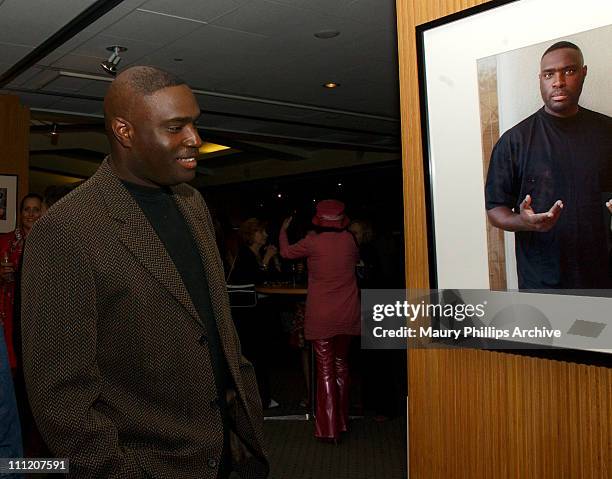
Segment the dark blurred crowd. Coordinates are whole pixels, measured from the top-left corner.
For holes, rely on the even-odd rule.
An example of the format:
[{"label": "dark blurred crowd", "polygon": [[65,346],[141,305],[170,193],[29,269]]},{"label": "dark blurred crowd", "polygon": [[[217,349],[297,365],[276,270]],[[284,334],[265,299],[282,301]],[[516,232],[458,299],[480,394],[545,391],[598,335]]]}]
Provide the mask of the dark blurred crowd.
[{"label": "dark blurred crowd", "polygon": [[[216,221],[218,245],[225,264],[228,284],[272,285],[282,288],[308,287],[305,301],[286,302],[274,297],[264,297],[252,308],[234,308],[233,314],[245,355],[254,364],[263,405],[271,408],[279,405],[272,396],[270,374],[278,357],[269,353],[275,349],[272,342],[282,327],[291,346],[301,350],[305,390],[301,405],[308,408],[314,396],[316,421],[315,436],[322,440],[337,441],[346,430],[349,406],[358,414],[369,413],[379,422],[403,413],[405,369],[405,354],[401,351],[361,350],[360,345],[360,289],[404,288],[403,240],[402,236],[382,227],[375,231],[371,220],[363,218],[348,219],[343,202],[325,199],[317,204],[312,217],[297,221],[292,215],[281,222],[279,218],[267,222],[257,218],[249,218],[234,228],[225,229]],[[309,347],[313,349],[313,366],[317,372],[315,385],[311,384]],[[349,383],[359,384],[358,393],[349,394]],[[278,326],[279,315],[283,323]]]}]

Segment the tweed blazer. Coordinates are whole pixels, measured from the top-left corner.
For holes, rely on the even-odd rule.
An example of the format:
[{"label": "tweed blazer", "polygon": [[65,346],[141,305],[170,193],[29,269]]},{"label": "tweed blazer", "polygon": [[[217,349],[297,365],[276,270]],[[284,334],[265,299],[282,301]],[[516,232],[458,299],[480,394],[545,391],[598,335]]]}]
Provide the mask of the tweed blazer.
[{"label": "tweed blazer", "polygon": [[[105,160],[93,177],[53,206],[38,222],[28,238],[24,257],[22,306],[24,369],[32,410],[45,441],[56,456],[70,458],[70,477],[89,478],[216,478],[222,454],[223,429],[204,326],[172,260],[144,214]],[[243,478],[267,478],[268,466],[263,450],[263,416],[252,365],[242,357],[228,302],[222,265],[216,246],[211,218],[199,192],[184,183],[172,188],[173,196],[190,229],[206,271],[211,300],[225,357],[235,386],[231,409],[231,443],[235,471]]]}]

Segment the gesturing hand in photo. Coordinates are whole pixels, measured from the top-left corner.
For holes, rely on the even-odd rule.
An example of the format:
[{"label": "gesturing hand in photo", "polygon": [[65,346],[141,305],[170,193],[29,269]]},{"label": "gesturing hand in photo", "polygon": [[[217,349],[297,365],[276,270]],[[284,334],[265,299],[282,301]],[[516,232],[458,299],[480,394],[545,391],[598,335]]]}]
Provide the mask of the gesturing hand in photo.
[{"label": "gesturing hand in photo", "polygon": [[555,225],[558,220],[563,209],[563,204],[561,200],[557,200],[547,212],[537,213],[532,209],[532,199],[530,195],[527,195],[520,205],[520,216],[523,221],[530,231],[546,232],[551,230]]}]

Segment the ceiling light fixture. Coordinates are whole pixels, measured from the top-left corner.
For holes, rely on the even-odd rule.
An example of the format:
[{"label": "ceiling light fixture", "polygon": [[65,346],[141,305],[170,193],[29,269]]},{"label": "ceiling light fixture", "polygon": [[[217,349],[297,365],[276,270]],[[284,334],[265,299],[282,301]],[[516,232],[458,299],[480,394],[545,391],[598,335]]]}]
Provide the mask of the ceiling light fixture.
[{"label": "ceiling light fixture", "polygon": [[108,60],[101,62],[100,66],[108,73],[114,77],[117,73],[117,66],[121,60],[120,53],[127,51],[128,48],[116,45],[114,46],[107,47],[107,50],[112,52],[108,59]]},{"label": "ceiling light fixture", "polygon": [[319,39],[328,39],[336,37],[340,34],[340,32],[336,30],[325,30],[314,33],[314,36]]},{"label": "ceiling light fixture", "polygon": [[324,87],[330,89],[336,88],[340,86],[340,84],[335,82],[328,82],[321,85]]}]

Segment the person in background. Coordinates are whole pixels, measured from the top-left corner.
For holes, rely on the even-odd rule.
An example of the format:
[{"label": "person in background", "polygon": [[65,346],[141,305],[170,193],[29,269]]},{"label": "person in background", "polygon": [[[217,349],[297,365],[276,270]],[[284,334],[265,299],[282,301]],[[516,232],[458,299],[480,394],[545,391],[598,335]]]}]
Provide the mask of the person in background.
[{"label": "person in background", "polygon": [[[250,218],[241,223],[238,232],[240,244],[227,277],[228,284],[261,284],[270,279],[280,270],[276,256],[277,248],[273,245],[266,245],[268,237],[265,223],[256,218]],[[262,300],[257,305],[251,308],[233,308],[232,313],[245,356],[254,366],[261,398],[264,408],[271,408],[278,407],[279,403],[271,398],[269,368],[269,347],[271,319],[271,311]]]},{"label": "person in background", "polygon": [[[4,337],[4,330],[0,326],[0,458],[18,458],[23,457],[20,423],[13,385],[11,370],[9,365],[7,349]],[[0,477],[4,477],[4,473],[0,472]],[[11,478],[16,477],[11,474]]]},{"label": "person in background", "polygon": [[316,234],[306,236],[296,244],[290,245],[286,234],[293,217],[286,218],[281,228],[279,241],[281,256],[288,259],[307,257],[308,275],[308,291],[304,329],[305,339],[312,341],[315,357],[317,376],[315,438],[325,441],[338,442],[341,432],[348,431],[349,389],[349,376],[348,353],[352,336],[360,335],[360,305],[355,270],[359,257],[358,249],[352,234],[345,230],[350,221],[344,213],[344,203],[334,200],[323,200],[316,205],[316,213],[312,220]]},{"label": "person in background", "polygon": [[30,193],[21,200],[19,213],[20,217],[19,226],[12,232],[0,235],[0,321],[3,325],[10,367],[15,375],[18,362],[14,338],[15,316],[14,312],[15,308],[16,281],[21,263],[25,241],[37,220],[41,217],[43,210],[43,198],[35,193]]},{"label": "person in background", "polygon": [[249,218],[240,225],[238,233],[240,242],[238,253],[234,258],[234,263],[228,275],[228,280],[231,276],[231,282],[237,284],[260,284],[269,279],[272,275],[280,270],[277,258],[278,250],[273,244],[267,245],[268,234],[266,230],[266,224],[256,218]]},{"label": "person in background", "polygon": [[367,220],[359,219],[354,219],[349,225],[348,230],[352,233],[359,248],[359,253],[360,257],[356,269],[358,281],[358,285],[360,289],[373,288],[383,287],[379,285],[380,281],[378,277],[380,273],[380,259],[378,253],[373,243],[374,235],[371,223]]},{"label": "person in background", "polygon": [[[402,351],[391,350],[361,349],[352,352],[359,358],[358,363],[361,371],[363,407],[367,411],[372,411],[377,422],[381,422],[397,415],[401,399],[400,390],[401,378],[397,376],[403,373],[405,361],[405,356]],[[367,289],[401,288],[401,284],[394,284],[394,274],[384,267],[386,254],[398,259],[392,253],[392,249],[384,238],[377,237],[369,220],[361,219],[355,219],[350,224],[348,229],[354,236],[359,248],[360,258],[357,268],[358,283],[360,290]]]},{"label": "person in background", "polygon": [[19,212],[20,224],[13,232],[0,235],[0,332],[2,337],[0,347],[0,457],[23,457],[23,438],[29,446],[31,418],[27,413],[29,408],[24,390],[20,349],[19,318],[18,306],[20,294],[19,279],[25,242],[33,226],[42,214],[42,197],[35,193],[30,193],[21,200]]}]

